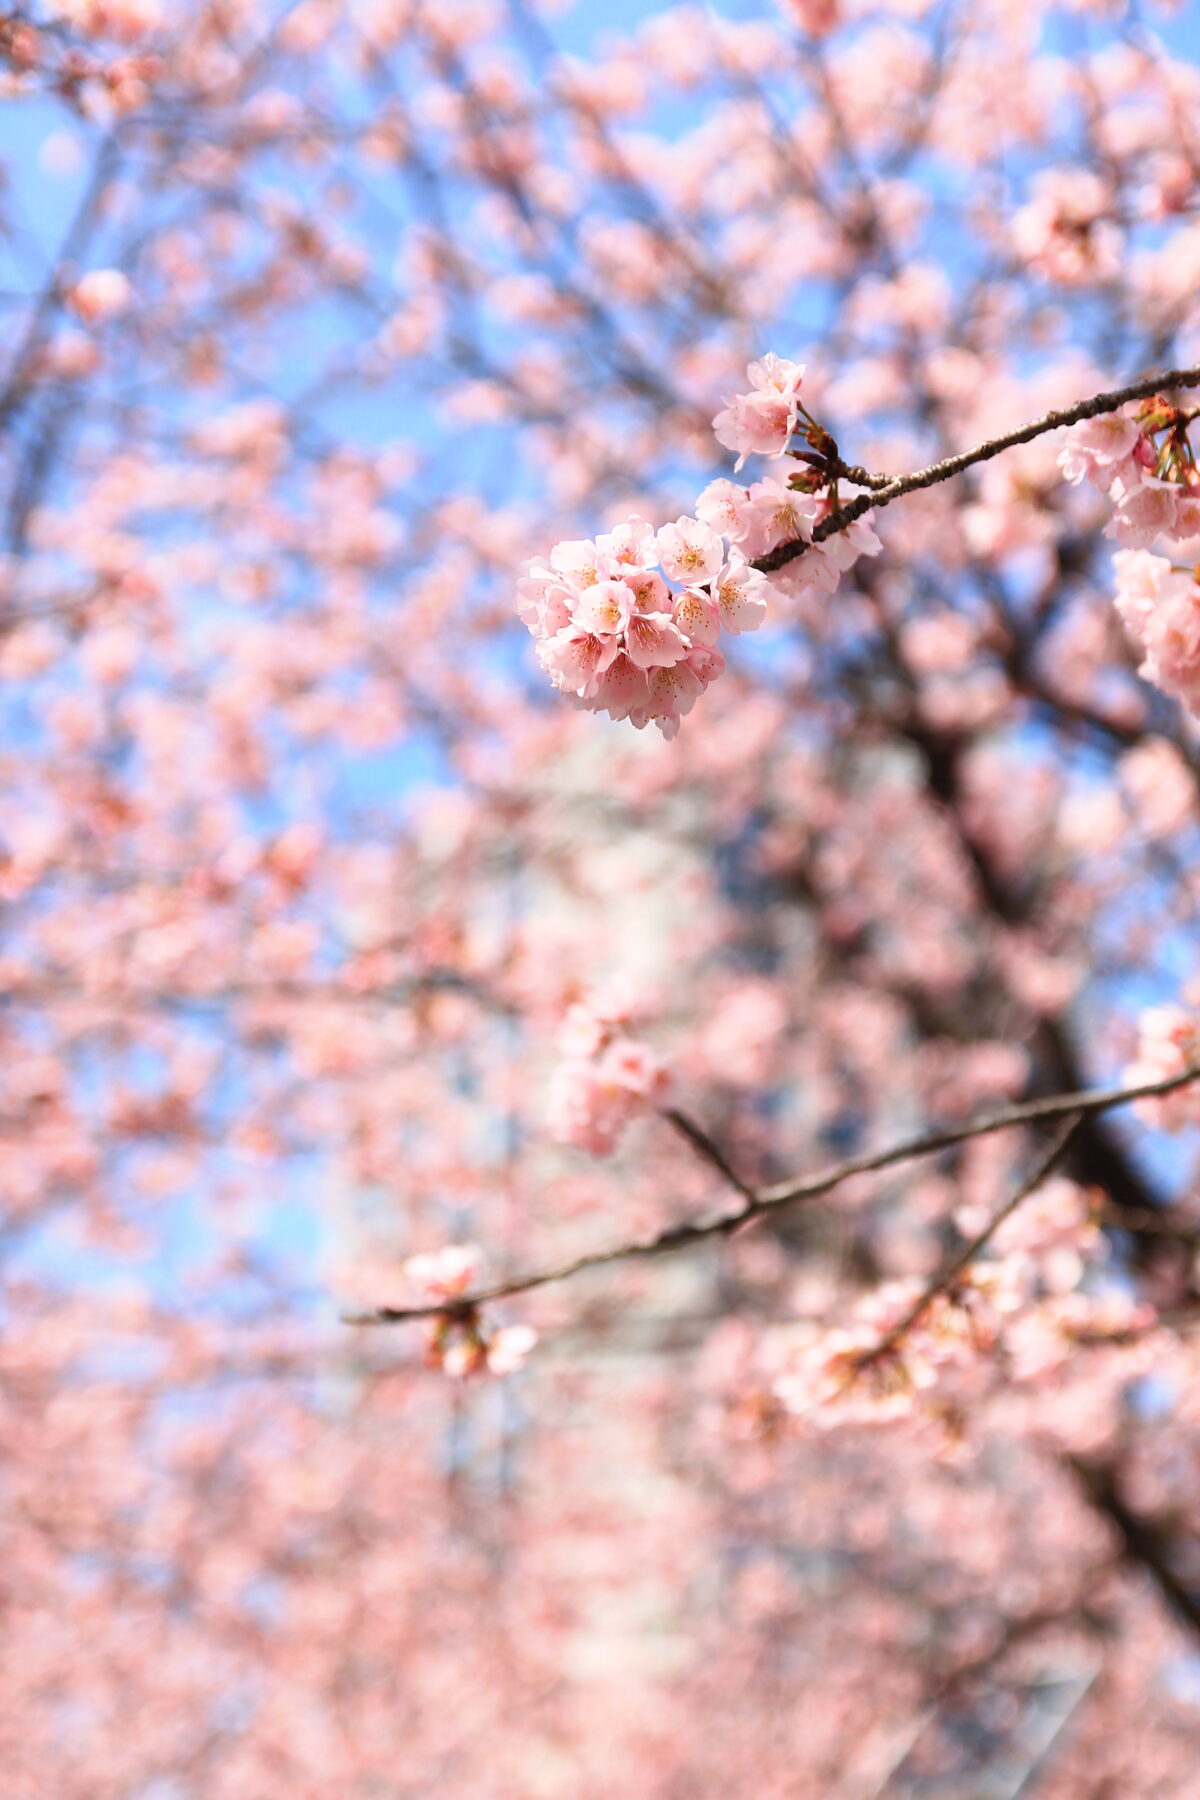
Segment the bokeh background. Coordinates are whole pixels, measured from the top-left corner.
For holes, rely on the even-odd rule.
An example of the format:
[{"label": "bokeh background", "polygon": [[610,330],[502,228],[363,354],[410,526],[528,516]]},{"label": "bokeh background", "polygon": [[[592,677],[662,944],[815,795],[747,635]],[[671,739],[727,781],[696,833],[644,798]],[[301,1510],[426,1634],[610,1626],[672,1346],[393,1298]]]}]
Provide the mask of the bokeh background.
[{"label": "bokeh background", "polygon": [[1197,743],[1188,715],[1141,680],[1113,612],[1104,497],[1064,484],[1048,437],[881,513],[882,554],[743,639],[674,742],[570,708],[538,668],[512,599],[525,560],[636,513],[671,521],[728,465],[710,420],[767,349],[807,363],[805,399],[854,463],[900,471],[1127,378],[1196,360],[1200,119],[1196,8],[1024,0],[811,0],[656,7],[613,0],[11,0],[3,7],[0,454],[0,1786],[11,1800],[601,1800],[629,1790],[653,1800],[1190,1800],[1200,1745],[1194,1142],[1123,1114],[1086,1122],[1065,1161],[1010,1335],[968,1356],[911,1417],[823,1428],[784,1403],[798,1345],[891,1281],[924,1279],[1027,1164],[1033,1141],[1011,1132],[861,1183],[719,1247],[605,1270],[495,1309],[540,1334],[523,1371],[458,1383],[425,1365],[419,1328],[349,1328],[342,1311],[413,1299],[406,1258],[471,1240],[492,1279],[641,1236],[729,1202],[719,1177],[660,1118],[646,1117],[606,1159],[555,1142],[546,1101],[571,1005],[619,1004],[672,1070],[677,1098],[756,1184],[1007,1101],[1118,1078],[1148,1006],[1196,1002]]}]

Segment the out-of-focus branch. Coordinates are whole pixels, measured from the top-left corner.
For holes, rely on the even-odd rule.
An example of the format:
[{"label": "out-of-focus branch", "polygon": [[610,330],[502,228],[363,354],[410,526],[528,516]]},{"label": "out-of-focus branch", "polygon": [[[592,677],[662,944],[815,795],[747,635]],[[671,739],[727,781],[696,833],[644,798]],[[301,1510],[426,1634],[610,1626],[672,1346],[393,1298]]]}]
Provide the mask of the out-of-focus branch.
[{"label": "out-of-focus branch", "polygon": [[[1193,1067],[1159,1082],[1048,1097],[1013,1106],[971,1122],[901,1141],[884,1149],[843,1160],[805,1178],[758,1190],[748,1188],[733,1172],[728,1160],[703,1129],[675,1110],[665,1116],[744,1197],[744,1205],[730,1214],[671,1226],[651,1238],[622,1244],[536,1271],[457,1297],[449,1303],[383,1308],[344,1315],[345,1324],[380,1325],[469,1313],[483,1304],[519,1295],[618,1262],[654,1258],[715,1238],[726,1237],[762,1217],[794,1203],[824,1195],[856,1175],[870,1173],[949,1148],[973,1138],[1020,1125],[1067,1117],[1070,1124],[1054,1147],[1055,1158],[1081,1118],[1144,1098],[1165,1095],[1200,1078],[1200,1067]],[[988,1236],[1029,1189],[1023,1188],[988,1229]]]},{"label": "out-of-focus branch", "polygon": [[1172,1541],[1168,1531],[1156,1521],[1140,1517],[1129,1508],[1118,1488],[1116,1471],[1113,1466],[1088,1462],[1068,1455],[1064,1460],[1089,1502],[1118,1532],[1126,1560],[1148,1573],[1174,1615],[1196,1635],[1200,1637],[1200,1597],[1188,1587],[1174,1570],[1171,1560]]},{"label": "out-of-focus branch", "polygon": [[[1200,386],[1200,365],[1188,369],[1165,371],[1061,409],[1053,410],[1022,426],[920,469],[894,478],[849,502],[820,522],[813,532],[813,542],[819,542],[846,528],[870,510],[887,505],[906,494],[939,484],[976,464],[991,459],[1006,450],[1030,442],[1051,431],[1113,411],[1130,401],[1145,398],[1169,389]],[[804,553],[809,546],[803,539],[781,545],[753,562],[753,566],[765,574],[777,570]]]},{"label": "out-of-focus branch", "polygon": [[757,1206],[760,1197],[757,1191],[744,1182],[736,1172],[716,1141],[699,1125],[677,1109],[671,1108],[663,1110],[663,1116],[696,1150],[701,1157],[712,1165],[734,1189],[742,1195],[748,1206]]},{"label": "out-of-focus branch", "polygon": [[33,358],[62,301],[63,275],[81,255],[101,216],[101,204],[105,190],[120,166],[121,150],[116,138],[110,135],[101,142],[96,154],[90,178],[32,311],[24,333],[14,351],[0,391],[0,423],[7,427],[28,392]]}]

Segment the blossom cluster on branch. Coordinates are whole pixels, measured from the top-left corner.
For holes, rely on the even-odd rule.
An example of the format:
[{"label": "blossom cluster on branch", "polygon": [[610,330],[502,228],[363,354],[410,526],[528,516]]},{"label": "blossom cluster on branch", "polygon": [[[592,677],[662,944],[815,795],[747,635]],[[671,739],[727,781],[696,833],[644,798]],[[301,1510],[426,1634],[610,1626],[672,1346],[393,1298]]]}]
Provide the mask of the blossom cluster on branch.
[{"label": "blossom cluster on branch", "polygon": [[595,1002],[588,1007],[577,1003],[569,1009],[557,1042],[562,1059],[552,1079],[549,1103],[551,1127],[560,1141],[601,1156],[612,1152],[626,1126],[639,1114],[665,1102],[670,1090],[670,1074],[649,1045],[633,1035],[627,1008]]},{"label": "blossom cluster on branch", "polygon": [[[751,452],[780,457],[799,429],[813,449],[791,453],[801,459],[802,471],[766,476],[747,488],[721,478],[709,484],[696,500],[695,511],[657,529],[635,515],[594,540],[559,542],[544,560],[533,559],[518,586],[518,612],[537,642],[537,657],[556,687],[580,706],[643,727],[651,721],[670,739],[699,696],[725,670],[725,655],[715,647],[722,629],[735,636],[758,628],[772,599],[813,590],[830,594],[858,556],[877,554],[880,546],[867,517],[816,544],[815,530],[837,510],[836,447],[799,403],[803,367],[770,354],[748,368],[751,391],[735,396],[713,422],[719,442],[739,451],[737,470]],[[767,579],[754,561],[793,543],[805,548]]]},{"label": "blossom cluster on branch", "polygon": [[[629,720],[640,729],[653,720],[668,739],[677,733],[680,719],[726,664],[715,643],[721,624],[732,630],[753,629],[765,614],[767,583],[739,557],[730,555],[716,534],[697,519],[682,518],[657,532],[641,518],[631,518],[595,541],[559,543],[551,550],[547,566],[534,561],[520,586],[521,616],[537,640],[538,658],[557,687],[586,709]],[[681,592],[669,588],[665,575],[691,581]]]},{"label": "blossom cluster on branch", "polygon": [[[1156,1082],[1177,1074],[1200,1061],[1200,1016],[1179,1005],[1165,1005],[1148,1008],[1139,1016],[1139,1038],[1136,1058],[1124,1071],[1128,1083]],[[1166,1132],[1177,1132],[1189,1125],[1200,1124],[1200,1085],[1188,1085],[1164,1096],[1146,1098],[1136,1103],[1137,1114],[1148,1124]]]},{"label": "blossom cluster on branch", "polygon": [[[799,1326],[773,1390],[790,1416],[825,1429],[848,1422],[884,1423],[922,1413],[932,1422],[945,1421],[948,1408],[974,1397],[1002,1368],[1007,1379],[1022,1384],[1047,1380],[1083,1346],[1149,1333],[1157,1322],[1154,1309],[1131,1298],[1127,1285],[1106,1268],[1108,1249],[1097,1224],[1101,1196],[1057,1175],[1044,1183],[993,1235],[987,1253],[958,1272],[953,1281],[929,1295],[919,1280],[891,1282],[861,1298],[850,1320]],[[965,1237],[979,1231],[982,1221],[978,1206],[962,1206],[954,1221]]]},{"label": "blossom cluster on branch", "polygon": [[508,1375],[520,1369],[537,1340],[537,1333],[527,1325],[490,1326],[484,1322],[478,1308],[464,1298],[478,1282],[483,1263],[482,1251],[475,1244],[458,1244],[414,1256],[406,1261],[403,1272],[423,1301],[446,1306],[427,1322],[425,1334],[425,1364],[458,1379],[486,1371],[494,1375]]},{"label": "blossom cluster on branch", "polygon": [[1113,560],[1116,577],[1115,606],[1130,635],[1144,654],[1138,673],[1180,702],[1193,714],[1200,717],[1200,589],[1195,570],[1176,567],[1168,559],[1145,550],[1128,549],[1117,552]]},{"label": "blossom cluster on branch", "polygon": [[1085,480],[1108,493],[1115,508],[1105,533],[1127,548],[1145,548],[1163,536],[1181,540],[1200,536],[1200,476],[1186,429],[1191,416],[1160,395],[1084,421],[1071,428],[1059,461],[1065,478],[1075,485]]}]

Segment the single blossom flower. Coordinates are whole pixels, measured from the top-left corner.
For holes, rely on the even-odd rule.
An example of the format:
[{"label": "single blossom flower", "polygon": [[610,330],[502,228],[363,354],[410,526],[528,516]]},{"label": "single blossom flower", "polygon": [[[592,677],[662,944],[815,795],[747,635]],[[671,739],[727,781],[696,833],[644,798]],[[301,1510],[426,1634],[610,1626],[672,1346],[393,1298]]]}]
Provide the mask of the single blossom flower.
[{"label": "single blossom flower", "polygon": [[[1184,1072],[1190,1066],[1200,1066],[1200,1017],[1176,1004],[1147,1008],[1139,1017],[1139,1041],[1136,1059],[1123,1073],[1127,1085],[1151,1084]],[[1146,1123],[1168,1132],[1178,1131],[1186,1125],[1200,1123],[1200,1079],[1162,1096],[1149,1096],[1135,1102],[1134,1110]]]},{"label": "single blossom flower", "polygon": [[816,525],[827,508],[817,494],[797,491],[775,477],[767,477],[751,486],[744,514],[747,528],[740,547],[749,558],[761,557],[783,544],[799,541],[810,543]]},{"label": "single blossom flower", "polygon": [[690,587],[677,599],[674,610],[674,622],[693,645],[712,645],[717,639],[721,622],[717,603],[708,592]]},{"label": "single blossom flower", "polygon": [[649,672],[671,667],[685,657],[689,648],[688,640],[668,613],[637,613],[630,618],[625,636],[626,653],[631,661],[638,667]]},{"label": "single blossom flower", "polygon": [[720,444],[738,453],[736,468],[740,470],[749,454],[779,455],[787,448],[798,419],[804,366],[769,354],[747,368],[751,390],[726,401],[724,409],[713,419],[714,432]]},{"label": "single blossom flower", "polygon": [[627,627],[635,604],[634,594],[624,581],[603,580],[585,589],[576,602],[572,614],[574,624],[582,630],[600,636],[615,636]]},{"label": "single blossom flower", "polygon": [[403,1266],[405,1275],[431,1301],[458,1299],[477,1285],[482,1265],[482,1254],[478,1246],[471,1244],[446,1246],[438,1251],[418,1255],[408,1259]]},{"label": "single blossom flower", "polygon": [[1059,465],[1066,480],[1074,485],[1086,480],[1096,486],[1108,488],[1124,463],[1131,457],[1141,437],[1141,430],[1135,419],[1119,411],[1083,421],[1071,428],[1059,459]]},{"label": "single blossom flower", "polygon": [[698,496],[695,506],[697,516],[720,535],[733,543],[740,543],[746,535],[748,522],[745,511],[749,498],[747,489],[725,478],[720,478],[710,483]]},{"label": "single blossom flower", "polygon": [[620,569],[623,575],[628,571],[641,571],[653,568],[656,561],[655,529],[644,518],[634,515],[610,532],[597,538],[595,547],[605,565],[612,570]]},{"label": "single blossom flower", "polygon": [[768,596],[771,591],[770,583],[760,572],[752,568],[741,553],[735,550],[730,552],[716,579],[712,589],[720,623],[734,635],[758,629],[766,617]]},{"label": "single blossom flower", "polygon": [[724,553],[720,537],[714,529],[696,518],[682,516],[673,524],[664,525],[656,535],[661,567],[670,579],[691,583],[709,582],[720,569]]},{"label": "single blossom flower", "polygon": [[574,625],[565,628],[538,646],[538,655],[555,685],[564,691],[585,699],[595,693],[600,678],[618,654],[621,640],[613,634],[601,636]]}]

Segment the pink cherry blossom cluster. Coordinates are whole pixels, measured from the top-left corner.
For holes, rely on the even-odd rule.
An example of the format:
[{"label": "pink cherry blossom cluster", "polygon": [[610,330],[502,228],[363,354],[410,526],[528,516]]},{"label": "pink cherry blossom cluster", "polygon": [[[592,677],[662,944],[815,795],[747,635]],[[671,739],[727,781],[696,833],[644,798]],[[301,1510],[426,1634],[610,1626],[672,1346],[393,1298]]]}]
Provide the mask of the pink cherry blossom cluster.
[{"label": "pink cherry blossom cluster", "polygon": [[881,1423],[913,1414],[923,1395],[994,1348],[1008,1318],[1020,1308],[1030,1285],[1027,1269],[1019,1270],[1009,1258],[980,1261],[963,1271],[951,1289],[932,1295],[919,1315],[893,1343],[891,1337],[920,1296],[922,1284],[916,1280],[894,1280],[860,1298],[849,1320],[826,1326],[805,1326],[773,1388],[776,1396],[790,1416],[826,1428],[846,1422]]},{"label": "pink cherry blossom cluster", "polygon": [[641,1113],[664,1101],[670,1088],[670,1076],[650,1046],[630,1034],[628,1014],[609,1007],[574,1005],[570,1008],[557,1042],[564,1059],[556,1070],[551,1085],[549,1105],[552,1131],[559,1140],[601,1156],[612,1152],[626,1126]]},{"label": "pink cherry blossom cluster", "polygon": [[427,1326],[424,1355],[425,1364],[458,1378],[484,1372],[500,1375],[517,1371],[537,1341],[537,1335],[529,1326],[517,1325],[488,1329],[474,1306],[464,1301],[467,1294],[479,1283],[483,1255],[475,1244],[445,1246],[440,1251],[414,1256],[405,1263],[403,1272],[429,1303],[448,1302],[447,1311],[433,1318]]},{"label": "pink cherry blossom cluster", "polygon": [[[784,452],[803,417],[812,451],[795,453],[806,466],[782,479],[769,476],[747,488],[722,478],[710,483],[696,501],[696,513],[656,529],[636,515],[596,539],[559,542],[545,559],[533,559],[518,586],[518,612],[537,642],[537,656],[555,685],[579,705],[643,727],[653,719],[666,738],[676,736],[681,718],[726,665],[716,643],[722,627],[733,635],[758,628],[772,596],[834,591],[844,570],[881,547],[867,516],[816,545],[816,528],[837,509],[837,490],[828,463],[837,446],[799,404],[803,367],[771,355],[749,366],[751,392],[732,397],[713,423],[720,443],[739,451],[738,470],[751,452],[774,455]],[[767,578],[752,561],[791,544],[808,546]]]},{"label": "pink cherry blossom cluster", "polygon": [[[1000,1346],[1011,1377],[1034,1382],[1068,1361],[1080,1343],[1116,1342],[1152,1329],[1156,1316],[1117,1283],[1090,1280],[1107,1250],[1096,1219],[1099,1193],[1057,1176],[1000,1227],[982,1258],[961,1271],[950,1287],[931,1295],[913,1319],[923,1288],[919,1280],[893,1281],[860,1299],[850,1320],[827,1326],[806,1324],[788,1347],[782,1369],[772,1378],[772,1395],[790,1417],[822,1429],[850,1422],[883,1423],[923,1412],[931,1420],[943,1415],[955,1387],[965,1383],[976,1405],[987,1370],[981,1359]],[[987,1224],[987,1209],[968,1205],[955,1214],[959,1228],[971,1235]]]},{"label": "pink cherry blossom cluster", "polygon": [[1194,714],[1200,717],[1200,589],[1193,570],[1181,570],[1162,557],[1143,550],[1123,550],[1115,555],[1116,586],[1115,605],[1128,631],[1145,654],[1138,672],[1165,692],[1180,700]]},{"label": "pink cherry blossom cluster", "polygon": [[876,555],[882,546],[871,526],[871,513],[819,543],[813,543],[814,530],[836,510],[833,492],[810,491],[814,474],[784,480],[770,475],[746,488],[727,479],[716,479],[705,488],[695,503],[698,517],[729,540],[733,553],[749,559],[762,558],[784,545],[803,544],[806,548],[771,574],[770,585],[781,594],[794,598],[811,591],[829,594],[836,590],[842,575],[863,555]]},{"label": "pink cherry blossom cluster", "polygon": [[1114,279],[1119,270],[1124,237],[1114,220],[1115,198],[1110,184],[1093,171],[1075,168],[1048,169],[1035,176],[1029,201],[1012,216],[1012,242],[1019,255],[1048,280],[1075,288]]},{"label": "pink cherry blossom cluster", "polygon": [[[1139,1017],[1139,1042],[1135,1062],[1125,1070],[1125,1081],[1131,1085],[1161,1081],[1200,1063],[1200,1017],[1177,1004],[1147,1008]],[[1146,1123],[1168,1132],[1175,1132],[1190,1124],[1200,1123],[1200,1086],[1200,1081],[1165,1095],[1145,1098],[1135,1103],[1135,1111]]]},{"label": "pink cherry blossom cluster", "polygon": [[1115,511],[1105,533],[1129,548],[1146,548],[1162,536],[1181,539],[1200,535],[1200,478],[1187,435],[1185,415],[1160,396],[1147,401],[1133,403],[1119,412],[1101,415],[1071,427],[1058,463],[1066,479],[1075,485],[1085,480],[1111,494]]},{"label": "pink cherry blossom cluster", "polygon": [[747,371],[752,390],[726,400],[724,408],[713,420],[714,434],[724,447],[739,452],[736,469],[740,470],[749,454],[779,456],[787,449],[801,415],[808,418],[800,402],[800,391],[806,367],[769,353],[764,358],[749,365]]},{"label": "pink cherry blossom cluster", "polygon": [[719,443],[738,452],[737,472],[751,452],[778,458],[788,451],[793,435],[801,431],[806,448],[790,452],[803,467],[788,472],[784,479],[771,475],[746,488],[723,478],[711,483],[697,499],[696,513],[748,559],[760,559],[784,545],[802,543],[811,546],[772,572],[772,584],[785,594],[796,595],[807,590],[834,592],[842,574],[862,555],[875,555],[881,547],[870,525],[870,514],[819,544],[812,543],[817,527],[838,508],[837,446],[828,433],[804,408],[799,397],[805,367],[770,354],[748,367],[751,391],[731,397],[712,423]]},{"label": "pink cherry blossom cluster", "polygon": [[[668,739],[677,734],[680,718],[726,666],[722,653],[714,647],[722,625],[733,634],[757,628],[765,616],[770,585],[740,551],[727,549],[717,531],[700,519],[685,516],[657,531],[636,515],[597,539],[558,543],[545,563],[534,560],[518,587],[520,615],[537,640],[537,656],[556,686],[587,710],[608,712],[614,719],[628,718],[639,729],[653,720]],[[668,587],[668,579],[685,584],[679,593]]]},{"label": "pink cherry blossom cluster", "polygon": [[865,1321],[812,1331],[795,1347],[788,1369],[773,1382],[774,1394],[791,1417],[826,1428],[845,1423],[883,1423],[911,1415],[920,1392],[932,1386],[937,1377],[929,1359],[907,1343],[875,1356],[880,1333]]}]

